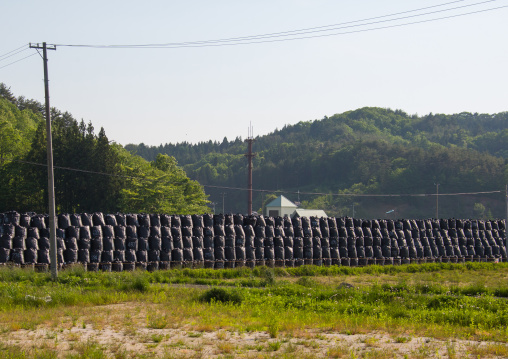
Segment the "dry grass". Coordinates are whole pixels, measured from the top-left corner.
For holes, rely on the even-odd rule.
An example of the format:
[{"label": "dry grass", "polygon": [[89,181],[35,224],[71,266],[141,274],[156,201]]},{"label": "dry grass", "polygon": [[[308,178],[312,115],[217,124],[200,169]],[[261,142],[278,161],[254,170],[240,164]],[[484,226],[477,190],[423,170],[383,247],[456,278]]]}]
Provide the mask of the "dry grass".
[{"label": "dry grass", "polygon": [[229,342],[225,341],[220,341],[216,344],[217,348],[217,352],[220,354],[229,354],[234,352],[235,348],[233,344]]},{"label": "dry grass", "polygon": [[350,353],[350,349],[345,345],[340,345],[336,346],[333,346],[327,349],[327,357],[332,358],[344,358],[348,357]]},{"label": "dry grass", "polygon": [[476,358],[480,358],[497,357],[508,358],[508,348],[506,345],[498,343],[487,343],[480,345],[470,345],[466,346],[469,354]]},{"label": "dry grass", "polygon": [[0,339],[3,344],[0,350],[4,353],[11,352],[22,353],[22,348],[31,355],[12,355],[11,358],[32,358],[35,349],[44,357],[55,357],[48,354],[57,353],[60,358],[133,358],[141,356],[145,358],[322,358],[444,358],[467,358],[488,357],[497,358],[508,357],[508,348],[505,344],[493,343],[481,343],[460,340],[450,341],[414,337],[410,340],[397,340],[384,333],[376,333],[353,335],[316,331],[308,331],[302,334],[302,338],[294,338],[286,337],[275,340],[269,338],[268,332],[242,333],[222,331],[189,336],[188,330],[167,328],[159,330],[148,328],[144,319],[134,324],[139,326],[137,336],[131,336],[106,328],[102,330],[75,328],[56,331],[39,329],[32,335],[26,335],[31,332],[22,330],[1,335]]}]

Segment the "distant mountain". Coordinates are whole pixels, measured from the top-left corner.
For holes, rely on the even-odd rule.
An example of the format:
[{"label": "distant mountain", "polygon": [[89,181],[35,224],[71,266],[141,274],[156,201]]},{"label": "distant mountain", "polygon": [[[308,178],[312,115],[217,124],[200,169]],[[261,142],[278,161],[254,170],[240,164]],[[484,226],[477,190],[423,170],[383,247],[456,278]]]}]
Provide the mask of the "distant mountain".
[{"label": "distant mountain", "polygon": [[[362,108],[318,120],[288,125],[265,136],[257,136],[254,146],[255,153],[253,179],[254,189],[271,191],[254,193],[254,210],[281,192],[294,201],[300,199],[303,207],[324,209],[330,215],[353,215],[366,218],[383,218],[393,208],[397,217],[414,217],[425,218],[435,216],[437,208],[439,217],[503,217],[505,213],[504,193],[465,195],[448,195],[453,193],[503,191],[508,180],[508,112],[494,114],[462,113],[450,115],[430,114],[423,116],[409,115],[402,111],[379,108]],[[183,143],[152,146],[129,144],[124,148],[151,161],[159,153],[171,155],[183,166],[188,176],[204,185],[211,201],[216,203],[216,212],[222,211],[223,199],[225,212],[246,212],[246,190],[208,187],[213,186],[246,188],[247,162],[244,156],[246,145],[239,137],[230,142],[225,137],[222,142]],[[375,194],[379,197],[350,196],[351,192],[358,195]],[[437,198],[433,195],[439,189],[442,195]],[[428,194],[428,196],[406,196],[410,194]],[[322,195],[311,195],[302,193],[318,192]],[[396,194],[405,196],[382,196],[386,194]]]}]

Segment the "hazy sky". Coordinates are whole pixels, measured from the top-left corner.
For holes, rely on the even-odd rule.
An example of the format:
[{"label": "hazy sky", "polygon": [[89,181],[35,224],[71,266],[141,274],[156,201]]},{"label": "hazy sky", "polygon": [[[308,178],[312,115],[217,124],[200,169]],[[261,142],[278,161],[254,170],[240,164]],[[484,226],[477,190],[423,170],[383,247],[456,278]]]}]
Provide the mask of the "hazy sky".
[{"label": "hazy sky", "polygon": [[[366,106],[386,107],[403,110],[411,114],[474,112],[492,113],[508,111],[508,0],[480,1],[412,0],[274,0],[99,1],[6,0],[0,4],[1,21],[0,68],[0,79],[18,96],[44,101],[42,61],[38,54],[8,66],[8,64],[36,52],[32,48],[8,58],[1,56],[30,42],[46,42],[50,44],[160,44],[221,39],[277,33],[344,23],[398,13],[404,14],[347,24],[352,27],[297,36],[343,34],[298,40],[244,45],[207,47],[140,49],[85,48],[57,46],[57,51],[48,51],[51,105],[94,124],[97,131],[102,125],[110,139],[122,144],[139,143],[154,145],[169,142],[217,140],[246,137],[249,123],[253,125],[255,135],[262,135],[288,124],[317,119]],[[496,10],[403,26],[344,34],[348,32],[390,26],[505,6]],[[430,11],[443,11],[423,16],[415,16]],[[436,7],[413,12],[408,11],[432,6]],[[467,5],[471,6],[448,11],[444,10]]]}]

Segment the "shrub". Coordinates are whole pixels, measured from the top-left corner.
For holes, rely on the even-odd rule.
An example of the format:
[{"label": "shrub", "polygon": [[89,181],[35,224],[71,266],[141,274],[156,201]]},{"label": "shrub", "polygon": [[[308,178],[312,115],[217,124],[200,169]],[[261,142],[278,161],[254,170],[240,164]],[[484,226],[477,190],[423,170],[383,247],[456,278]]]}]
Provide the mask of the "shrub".
[{"label": "shrub", "polygon": [[216,302],[236,304],[240,304],[243,300],[243,294],[237,289],[213,288],[206,291],[201,295],[200,300],[207,303]]}]

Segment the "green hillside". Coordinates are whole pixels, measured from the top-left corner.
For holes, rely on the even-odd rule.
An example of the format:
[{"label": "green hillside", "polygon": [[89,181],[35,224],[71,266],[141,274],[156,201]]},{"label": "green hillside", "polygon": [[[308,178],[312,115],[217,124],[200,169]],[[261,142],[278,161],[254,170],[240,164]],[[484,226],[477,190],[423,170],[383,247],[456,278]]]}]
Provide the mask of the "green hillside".
[{"label": "green hillside", "polygon": [[[53,108],[51,113],[53,138],[55,191],[57,212],[61,213],[86,212],[138,212],[183,214],[207,212],[206,195],[198,182],[189,179],[173,157],[160,154],[153,161],[149,162],[138,156],[132,155],[121,146],[110,142],[103,128],[96,134],[92,123],[78,122],[67,112],[63,113]],[[35,100],[27,100],[23,97],[16,98],[5,85],[0,83],[0,212],[15,210],[21,212],[32,211],[42,213],[47,213],[46,127],[42,112],[44,107]]]},{"label": "green hillside", "polygon": [[[443,194],[470,192],[503,191],[503,193],[450,196],[439,196],[439,217],[505,217],[504,187],[508,180],[508,112],[493,114],[462,113],[453,115],[431,114],[423,116],[409,115],[402,111],[378,108],[362,108],[318,120],[298,123],[256,138],[253,179],[254,189],[267,190],[272,192],[254,192],[254,209],[261,208],[263,203],[281,193],[295,202],[300,198],[304,208],[322,208],[332,215],[353,215],[353,205],[355,216],[380,218],[393,208],[396,217],[433,217],[436,213],[436,196],[400,197],[351,197],[342,194],[435,194],[439,183],[439,191]],[[217,186],[246,188],[247,164],[245,157],[246,145],[240,138],[230,141],[225,138],[222,142],[182,143],[150,147],[143,144],[125,146],[127,150],[151,161],[159,152],[174,156],[183,167],[189,177],[201,183],[218,211],[222,210],[224,192],[224,208],[226,212],[246,212],[246,190],[206,187]],[[324,195],[308,195],[301,192],[318,192]]]}]

